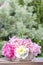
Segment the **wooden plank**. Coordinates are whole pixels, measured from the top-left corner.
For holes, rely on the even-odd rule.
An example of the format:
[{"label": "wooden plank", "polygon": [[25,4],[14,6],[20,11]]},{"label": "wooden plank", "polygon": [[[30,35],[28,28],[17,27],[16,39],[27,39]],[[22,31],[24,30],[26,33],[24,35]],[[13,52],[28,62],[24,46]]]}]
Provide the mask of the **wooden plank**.
[{"label": "wooden plank", "polygon": [[[35,58],[30,62],[43,62],[43,58]],[[7,62],[11,62],[11,61],[5,58],[0,58],[0,62],[7,61]],[[19,62],[17,60],[13,60],[16,62]],[[25,59],[25,61],[26,61],[26,60]],[[28,60],[27,59],[27,61],[28,61]],[[12,62],[13,62],[13,61],[12,61]]]},{"label": "wooden plank", "polygon": [[14,60],[16,61],[9,61],[4,58],[0,58],[0,65],[43,65],[43,58],[35,58],[31,61],[27,60],[19,61]]},{"label": "wooden plank", "polygon": [[43,58],[35,58],[31,61],[36,62],[43,62]]},{"label": "wooden plank", "polygon": [[43,63],[42,63],[30,62],[24,63],[26,62],[22,63],[23,62],[19,63],[13,63],[15,62],[6,63],[2,62],[4,63],[0,63],[0,65],[43,65]]}]

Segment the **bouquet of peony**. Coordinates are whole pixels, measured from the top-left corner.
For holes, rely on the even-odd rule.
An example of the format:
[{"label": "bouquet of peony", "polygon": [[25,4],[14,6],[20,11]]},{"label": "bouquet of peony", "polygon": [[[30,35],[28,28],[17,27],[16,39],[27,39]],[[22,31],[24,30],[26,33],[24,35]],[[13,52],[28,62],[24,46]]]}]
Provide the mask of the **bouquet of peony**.
[{"label": "bouquet of peony", "polygon": [[22,59],[23,60],[28,58],[29,60],[33,60],[31,59],[41,53],[41,49],[40,51],[41,48],[42,47],[37,44],[32,42],[31,39],[21,39],[14,36],[15,37],[10,38],[8,42],[4,44],[4,46],[2,48],[2,55],[9,59],[12,59],[10,60],[15,59],[13,60],[17,59],[21,60]]}]

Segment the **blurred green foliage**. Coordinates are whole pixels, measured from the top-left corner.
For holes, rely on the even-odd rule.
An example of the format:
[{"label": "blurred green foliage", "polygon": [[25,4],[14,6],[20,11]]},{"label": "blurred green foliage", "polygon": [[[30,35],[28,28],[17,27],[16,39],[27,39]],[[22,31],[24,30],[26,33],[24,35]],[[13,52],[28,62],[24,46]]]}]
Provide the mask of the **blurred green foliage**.
[{"label": "blurred green foliage", "polygon": [[34,0],[35,11],[37,15],[37,22],[39,23],[43,23],[43,5],[42,0]]},{"label": "blurred green foliage", "polygon": [[[37,20],[35,20],[39,23],[37,24],[41,24],[42,25],[42,29],[43,27],[43,0],[34,0],[34,12],[36,12],[37,16]],[[39,44],[42,46],[42,50],[41,48],[42,52],[39,56],[42,56],[43,58],[43,40],[41,40]],[[40,29],[40,31],[41,31],[41,30]],[[42,31],[42,33],[43,33],[43,32]]]}]

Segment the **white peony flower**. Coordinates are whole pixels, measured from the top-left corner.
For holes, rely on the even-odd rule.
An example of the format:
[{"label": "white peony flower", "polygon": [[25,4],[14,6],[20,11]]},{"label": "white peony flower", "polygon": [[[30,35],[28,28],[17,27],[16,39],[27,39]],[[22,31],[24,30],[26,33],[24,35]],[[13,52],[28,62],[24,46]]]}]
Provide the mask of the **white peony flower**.
[{"label": "white peony flower", "polygon": [[29,51],[28,49],[23,46],[19,46],[21,47],[16,48],[16,54],[15,54],[18,59],[23,59],[27,58]]}]

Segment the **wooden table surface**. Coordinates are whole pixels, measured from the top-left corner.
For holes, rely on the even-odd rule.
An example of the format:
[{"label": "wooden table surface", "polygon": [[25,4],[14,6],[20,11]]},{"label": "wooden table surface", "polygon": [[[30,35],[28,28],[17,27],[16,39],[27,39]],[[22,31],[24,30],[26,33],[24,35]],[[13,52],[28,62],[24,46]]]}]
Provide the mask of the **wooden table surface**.
[{"label": "wooden table surface", "polygon": [[31,61],[26,60],[22,61],[14,61],[14,62],[6,60],[5,58],[0,58],[0,65],[43,65],[43,58],[35,58]]}]

